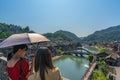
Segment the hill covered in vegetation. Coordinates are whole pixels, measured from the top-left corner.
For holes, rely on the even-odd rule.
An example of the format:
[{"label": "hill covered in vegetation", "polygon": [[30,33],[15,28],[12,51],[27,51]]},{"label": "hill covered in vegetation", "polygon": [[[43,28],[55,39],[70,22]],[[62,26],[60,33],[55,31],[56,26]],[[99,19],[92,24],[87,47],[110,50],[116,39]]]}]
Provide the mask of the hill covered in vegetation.
[{"label": "hill covered in vegetation", "polygon": [[3,39],[8,37],[13,34],[20,33],[30,32],[34,32],[35,31],[30,30],[28,26],[27,26],[24,28],[23,28],[20,26],[19,26],[12,24],[0,23],[0,39]]},{"label": "hill covered in vegetation", "polygon": [[[3,39],[8,37],[13,34],[20,33],[33,32],[35,31],[30,30],[29,26],[24,27],[12,24],[0,23],[0,39]],[[59,31],[54,32],[56,33],[50,33],[42,34],[45,36],[49,39],[55,41],[61,40],[64,41],[75,41],[79,42],[80,40],[75,34],[67,31],[59,30]]]},{"label": "hill covered in vegetation", "polygon": [[49,38],[49,39],[54,41],[57,40],[65,40],[69,41],[80,42],[82,40],[80,38],[75,35],[75,34],[68,31],[59,30],[59,31],[54,32],[56,33],[48,33],[44,34],[45,36]]},{"label": "hill covered in vegetation", "polygon": [[[61,40],[66,41],[72,41],[76,42],[87,41],[97,41],[95,42],[104,41],[109,41],[116,40],[120,40],[120,25],[116,26],[110,27],[109,28],[94,32],[93,34],[89,35],[88,36],[84,38],[80,38],[75,35],[75,34],[68,31],[66,31],[60,30],[53,33],[46,33],[42,35],[44,35],[49,39],[53,41],[57,41]],[[31,32],[35,32],[31,30],[30,30],[29,26],[24,27],[12,24],[0,23],[0,39],[3,39],[8,37],[13,34],[20,33]]]},{"label": "hill covered in vegetation", "polygon": [[109,28],[98,31],[97,31],[92,34],[88,36],[83,39],[85,41],[98,41],[96,42],[101,41],[109,41],[116,40],[120,40],[120,25],[116,26],[110,27]]}]

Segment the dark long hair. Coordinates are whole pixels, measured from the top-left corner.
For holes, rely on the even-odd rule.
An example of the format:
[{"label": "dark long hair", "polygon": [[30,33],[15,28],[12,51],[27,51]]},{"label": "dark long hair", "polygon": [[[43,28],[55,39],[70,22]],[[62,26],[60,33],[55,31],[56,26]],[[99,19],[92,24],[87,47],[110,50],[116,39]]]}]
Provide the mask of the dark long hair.
[{"label": "dark long hair", "polygon": [[45,48],[40,48],[37,52],[35,56],[35,63],[34,68],[35,66],[35,72],[39,72],[37,71],[41,72],[39,73],[41,80],[45,80],[45,70],[47,73],[47,68],[52,69],[54,69],[55,68],[52,61],[51,52],[48,48],[44,47]]},{"label": "dark long hair", "polygon": [[20,44],[22,45],[17,45],[13,46],[13,51],[8,54],[7,58],[8,62],[19,49],[24,49],[24,47],[27,51],[28,48],[26,44]]}]

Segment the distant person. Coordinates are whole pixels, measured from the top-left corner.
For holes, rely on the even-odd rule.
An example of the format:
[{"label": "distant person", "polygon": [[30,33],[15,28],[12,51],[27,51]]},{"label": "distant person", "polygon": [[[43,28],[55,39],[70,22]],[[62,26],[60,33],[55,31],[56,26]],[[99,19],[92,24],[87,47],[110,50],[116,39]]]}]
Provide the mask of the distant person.
[{"label": "distant person", "polygon": [[44,47],[45,48],[40,48],[37,52],[34,59],[34,69],[35,73],[31,76],[30,75],[29,80],[64,80],[62,78],[58,67],[54,67],[52,60],[51,53],[51,52],[48,48]]},{"label": "distant person", "polygon": [[13,52],[8,54],[8,59],[7,57],[8,61],[6,69],[8,73],[8,75],[10,79],[11,80],[28,80],[29,70],[30,72],[29,67],[29,63],[26,59],[22,58],[25,56],[26,52],[28,49],[27,45],[23,44],[21,45],[17,45],[13,47]]}]

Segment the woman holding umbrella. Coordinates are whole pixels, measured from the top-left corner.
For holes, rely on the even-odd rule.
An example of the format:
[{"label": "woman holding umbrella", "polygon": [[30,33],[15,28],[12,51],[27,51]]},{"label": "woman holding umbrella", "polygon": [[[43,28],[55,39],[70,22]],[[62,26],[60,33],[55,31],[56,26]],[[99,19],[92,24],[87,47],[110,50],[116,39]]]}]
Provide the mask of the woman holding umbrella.
[{"label": "woman holding umbrella", "polygon": [[13,47],[13,52],[9,54],[8,55],[8,61],[6,69],[11,80],[29,80],[27,78],[29,74],[30,70],[29,69],[29,64],[27,60],[22,58],[25,56],[25,55],[28,48],[27,45],[23,44],[19,45],[17,45]]},{"label": "woman holding umbrella", "polygon": [[[38,43],[47,41],[51,41],[44,36],[37,33],[22,33],[20,34],[14,34],[9,37],[0,43],[0,48],[4,48],[7,47],[14,46],[14,47],[13,52],[14,53],[10,53],[8,56],[8,59],[7,70],[9,77],[13,80],[27,80],[27,78],[29,71],[29,66],[28,62],[24,59],[20,58],[24,56],[26,52],[28,47],[24,44]],[[18,45],[16,46],[13,45]],[[23,45],[20,45],[21,44]]]}]

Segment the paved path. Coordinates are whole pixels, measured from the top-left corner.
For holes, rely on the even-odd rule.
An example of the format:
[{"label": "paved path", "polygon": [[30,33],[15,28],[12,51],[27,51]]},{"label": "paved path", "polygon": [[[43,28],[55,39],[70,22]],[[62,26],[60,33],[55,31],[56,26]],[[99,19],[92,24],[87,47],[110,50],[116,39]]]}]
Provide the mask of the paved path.
[{"label": "paved path", "polygon": [[120,80],[120,67],[115,67],[116,73],[116,79],[114,80]]},{"label": "paved path", "polygon": [[84,80],[88,80],[94,69],[96,65],[96,62],[94,62],[91,66],[87,71],[87,72],[83,78],[81,79]]}]

